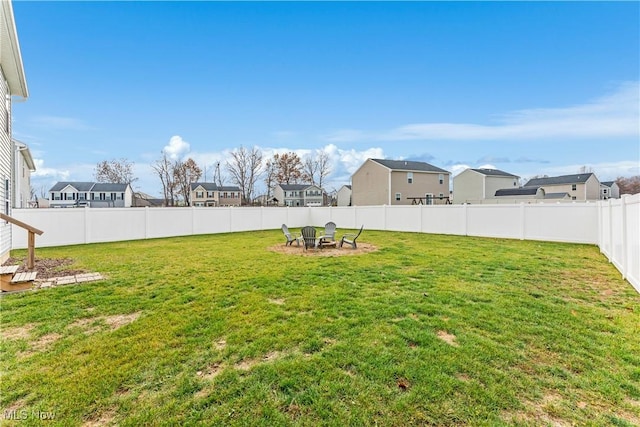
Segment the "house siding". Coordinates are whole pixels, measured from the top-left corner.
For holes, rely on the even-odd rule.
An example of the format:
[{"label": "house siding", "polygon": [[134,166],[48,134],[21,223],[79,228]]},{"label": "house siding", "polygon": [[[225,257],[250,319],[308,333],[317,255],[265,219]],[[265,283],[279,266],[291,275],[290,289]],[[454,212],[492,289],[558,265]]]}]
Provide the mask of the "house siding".
[{"label": "house siding", "polygon": [[470,169],[465,170],[452,179],[454,183],[453,194],[455,204],[472,203],[477,203],[478,201],[495,198],[496,191],[501,189],[518,188],[518,178],[514,176],[493,176],[484,174]]},{"label": "house siding", "polygon": [[356,206],[377,205],[386,205],[390,203],[389,182],[389,169],[368,159],[352,176],[352,205]]},{"label": "house siding", "polygon": [[[438,198],[441,193],[443,197],[449,197],[449,174],[444,174],[434,172],[402,171],[398,170],[391,173],[391,205],[410,205],[414,202],[409,197],[414,198],[419,197],[423,198],[428,194],[432,195],[434,198]],[[412,183],[408,183],[408,172],[413,173],[413,179]],[[401,193],[401,200],[396,200],[395,193]],[[443,184],[439,183],[439,175],[443,175]]]},{"label": "house siding", "polygon": [[337,193],[336,200],[337,198],[336,202],[337,206],[350,206],[351,204],[351,196],[352,192],[351,189],[346,186],[343,186]]},{"label": "house siding", "polygon": [[514,177],[506,177],[490,176],[486,176],[485,181],[485,199],[490,199],[495,198],[496,191],[501,189],[518,188],[518,178]]},{"label": "house siding", "polygon": [[[12,154],[11,127],[10,114],[11,116],[11,102],[9,92],[8,84],[0,66],[0,89],[5,99],[1,102],[0,125],[0,211],[5,214],[10,215],[11,201],[11,164]],[[11,225],[4,221],[0,221],[0,262],[4,262],[8,258],[11,247]],[[6,191],[6,183],[9,182],[9,192]]]}]

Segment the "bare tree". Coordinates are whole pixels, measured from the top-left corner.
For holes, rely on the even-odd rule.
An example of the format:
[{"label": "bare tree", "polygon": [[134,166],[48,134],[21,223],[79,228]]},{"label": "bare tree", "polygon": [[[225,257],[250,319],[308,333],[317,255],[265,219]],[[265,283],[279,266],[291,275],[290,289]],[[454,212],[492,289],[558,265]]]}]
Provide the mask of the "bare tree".
[{"label": "bare tree", "polygon": [[318,170],[318,164],[312,153],[304,157],[303,168],[303,180],[304,180],[313,185],[316,185],[316,180],[315,180]]},{"label": "bare tree", "polygon": [[284,184],[295,184],[300,182],[304,176],[303,165],[301,160],[297,154],[293,152],[289,152],[281,155],[275,154],[272,161],[275,163],[276,170],[275,177],[277,183]]},{"label": "bare tree", "polygon": [[242,146],[231,152],[231,160],[226,162],[226,168],[230,175],[231,181],[239,187],[241,191],[243,199],[243,204],[247,204],[251,201],[254,194],[254,186],[260,174],[262,163],[262,153],[256,146],[249,150]]},{"label": "bare tree", "polygon": [[162,152],[162,157],[153,164],[151,166],[158,176],[161,181],[163,189],[163,193],[166,206],[174,206],[176,201],[175,196],[176,184],[174,179],[173,166],[173,162],[168,157],[165,151]]},{"label": "bare tree", "polygon": [[106,183],[110,183],[131,184],[138,179],[133,175],[133,169],[134,163],[124,158],[119,159],[114,159],[102,161],[97,164],[94,172],[94,176],[97,182]]},{"label": "bare tree", "polygon": [[173,165],[173,171],[174,181],[176,185],[178,195],[182,196],[185,205],[190,207],[191,184],[198,181],[202,175],[202,171],[195,161],[190,158],[185,161],[176,161]]},{"label": "bare tree", "polygon": [[277,184],[276,179],[277,168],[276,163],[273,158],[266,161],[264,169],[264,177],[265,175],[264,181],[266,185],[267,191],[267,201],[270,199],[276,184]]},{"label": "bare tree", "polygon": [[222,187],[224,185],[225,181],[224,177],[221,174],[220,162],[217,162],[214,174],[214,182],[218,187]]},{"label": "bare tree", "polygon": [[332,170],[329,154],[322,150],[318,152],[316,160],[318,168],[318,187],[323,188],[327,177],[331,174]]},{"label": "bare tree", "polygon": [[614,181],[618,185],[620,194],[636,194],[640,193],[640,175],[636,175],[628,178],[624,177],[619,177]]}]

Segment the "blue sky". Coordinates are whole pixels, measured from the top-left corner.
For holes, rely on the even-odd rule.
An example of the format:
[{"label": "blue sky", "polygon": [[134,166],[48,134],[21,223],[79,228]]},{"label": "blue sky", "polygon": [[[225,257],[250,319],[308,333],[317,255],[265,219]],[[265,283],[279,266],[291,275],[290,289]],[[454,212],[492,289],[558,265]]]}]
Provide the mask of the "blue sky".
[{"label": "blue sky", "polygon": [[338,189],[367,157],[422,160],[457,174],[466,167],[492,166],[527,178],[539,174],[556,175],[577,173],[581,166],[591,167],[602,181],[640,174],[640,4],[636,2],[262,2],[48,2],[14,1],[13,7],[30,96],[25,103],[14,103],[14,137],[28,144],[39,168],[31,180],[38,193],[60,180],[91,181],[98,161],[124,157],[135,163],[136,189],[158,196],[162,189],[150,166],[164,151],[177,158],[191,157],[208,170],[208,179],[216,162],[225,162],[231,149],[258,146],[266,157],[293,150],[302,156],[320,149],[330,154],[333,170],[327,190]]}]

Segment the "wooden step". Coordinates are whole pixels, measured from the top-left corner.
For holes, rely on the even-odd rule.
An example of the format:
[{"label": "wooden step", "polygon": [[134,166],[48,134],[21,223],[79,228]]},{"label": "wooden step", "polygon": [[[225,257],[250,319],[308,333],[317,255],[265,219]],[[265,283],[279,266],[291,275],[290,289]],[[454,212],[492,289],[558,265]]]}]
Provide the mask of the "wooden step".
[{"label": "wooden step", "polygon": [[0,290],[7,292],[24,290],[32,288],[37,272],[28,272],[16,273],[19,266],[4,266],[0,268]]}]

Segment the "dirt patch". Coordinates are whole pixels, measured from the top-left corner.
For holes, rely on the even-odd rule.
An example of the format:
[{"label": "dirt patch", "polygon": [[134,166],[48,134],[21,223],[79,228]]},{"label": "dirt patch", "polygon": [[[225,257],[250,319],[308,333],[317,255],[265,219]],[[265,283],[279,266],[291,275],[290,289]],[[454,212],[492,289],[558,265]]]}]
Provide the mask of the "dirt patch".
[{"label": "dirt patch", "polygon": [[90,335],[99,331],[101,327],[95,323],[98,322],[99,318],[85,318],[77,320],[69,325],[68,328],[78,328],[83,329],[84,334]]},{"label": "dirt patch", "polygon": [[268,302],[277,305],[283,305],[285,302],[285,300],[281,298],[277,298],[279,299],[268,299]]},{"label": "dirt patch", "polygon": [[61,335],[57,333],[51,333],[42,336],[34,342],[32,346],[35,351],[42,351],[49,347],[52,344],[61,338]]},{"label": "dirt patch", "polygon": [[79,269],[68,267],[76,261],[70,258],[59,258],[55,259],[35,258],[34,269],[29,270],[26,265],[27,259],[10,258],[2,265],[19,265],[18,272],[37,271],[37,279],[47,279],[62,276],[74,276],[72,275],[87,273],[87,270]]},{"label": "dirt patch", "polygon": [[35,324],[27,324],[19,327],[7,328],[8,329],[2,328],[1,335],[3,340],[12,340],[29,339],[30,337],[31,331],[35,328]]},{"label": "dirt patch", "polygon": [[219,351],[220,351],[226,348],[227,343],[226,340],[222,339],[221,339],[214,343],[214,348]]},{"label": "dirt patch", "polygon": [[204,378],[202,379],[210,380],[214,378],[219,375],[222,371],[224,367],[220,364],[216,363],[213,364],[209,365],[205,370],[196,372],[197,376]]},{"label": "dirt patch", "polygon": [[117,412],[115,408],[111,408],[99,414],[93,414],[91,418],[84,423],[83,422],[83,427],[96,427],[100,426],[113,425],[113,422],[116,416]]},{"label": "dirt patch", "polygon": [[445,331],[441,331],[443,330],[437,332],[437,337],[445,342],[450,345],[455,347],[459,347],[459,345],[456,341],[456,336]]},{"label": "dirt patch", "polygon": [[17,411],[22,409],[22,408],[26,406],[26,401],[22,399],[21,399],[11,403],[11,404],[2,410],[2,414],[4,414]]},{"label": "dirt patch", "polygon": [[553,407],[562,402],[562,396],[553,392],[551,392],[544,395],[540,401],[524,401],[525,410],[505,413],[502,418],[509,422],[513,422],[519,424],[533,424],[538,425],[541,423],[555,427],[561,427],[570,426],[571,424],[553,415]]},{"label": "dirt patch", "polygon": [[137,312],[126,315],[116,315],[104,317],[103,319],[109,326],[111,330],[115,330],[126,325],[131,323],[138,319],[141,313],[140,312]]},{"label": "dirt patch", "polygon": [[362,243],[358,242],[357,248],[354,249],[349,246],[338,247],[334,248],[312,249],[304,250],[303,246],[287,246],[284,244],[275,245],[267,248],[267,250],[274,252],[293,255],[304,256],[323,256],[327,257],[338,256],[344,256],[359,255],[376,251],[379,249],[375,246],[367,243]]},{"label": "dirt patch", "polygon": [[274,361],[283,356],[283,353],[276,351],[272,351],[263,356],[261,359],[250,359],[244,360],[234,365],[236,369],[244,371],[248,371],[255,366],[260,363],[266,363]]}]

